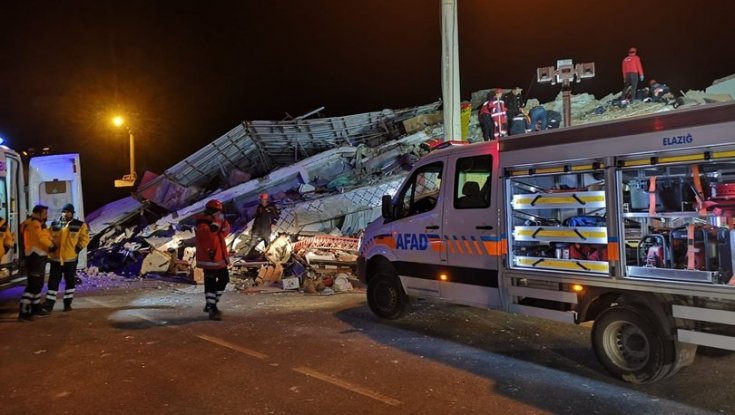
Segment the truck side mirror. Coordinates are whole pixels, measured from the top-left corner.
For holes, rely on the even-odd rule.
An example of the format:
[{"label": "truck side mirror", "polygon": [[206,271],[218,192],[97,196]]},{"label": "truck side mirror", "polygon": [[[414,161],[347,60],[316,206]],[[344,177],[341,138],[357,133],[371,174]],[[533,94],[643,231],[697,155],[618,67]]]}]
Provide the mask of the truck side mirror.
[{"label": "truck side mirror", "polygon": [[382,217],[387,220],[389,220],[393,219],[393,210],[392,199],[390,195],[383,195],[382,198]]}]

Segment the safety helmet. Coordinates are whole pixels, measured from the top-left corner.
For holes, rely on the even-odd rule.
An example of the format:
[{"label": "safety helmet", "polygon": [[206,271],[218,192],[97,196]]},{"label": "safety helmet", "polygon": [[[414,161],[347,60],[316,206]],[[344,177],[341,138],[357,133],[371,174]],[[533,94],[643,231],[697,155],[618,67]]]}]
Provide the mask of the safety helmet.
[{"label": "safety helmet", "polygon": [[73,204],[69,203],[69,204],[64,205],[61,211],[63,212],[67,212],[75,213],[75,210]]},{"label": "safety helmet", "polygon": [[653,85],[658,82],[654,79],[651,79],[649,82],[649,86],[653,86]]},{"label": "safety helmet", "polygon": [[627,53],[632,55],[637,53],[637,49],[635,47],[631,47],[628,51],[629,52]]},{"label": "safety helmet", "polygon": [[219,200],[213,199],[209,201],[208,201],[205,206],[206,210],[210,212],[215,212],[223,210],[223,205]]},{"label": "safety helmet", "polygon": [[262,193],[259,195],[259,199],[262,200],[268,200],[269,198],[269,197],[268,193]]}]

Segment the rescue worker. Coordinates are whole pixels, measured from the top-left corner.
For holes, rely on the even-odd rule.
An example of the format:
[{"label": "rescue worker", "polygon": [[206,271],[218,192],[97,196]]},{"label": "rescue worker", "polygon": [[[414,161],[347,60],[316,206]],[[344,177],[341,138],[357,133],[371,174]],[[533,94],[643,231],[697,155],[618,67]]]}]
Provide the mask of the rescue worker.
[{"label": "rescue worker", "polygon": [[622,74],[624,82],[624,88],[620,99],[628,99],[629,95],[631,101],[635,100],[638,83],[644,81],[644,75],[642,65],[639,56],[637,56],[637,50],[635,47],[631,47],[628,52],[628,56],[625,57],[622,62]]},{"label": "rescue worker", "polygon": [[62,275],[65,282],[63,301],[64,306],[63,311],[67,312],[72,310],[71,306],[75,291],[76,272],[79,252],[89,244],[89,233],[87,225],[83,221],[74,218],[75,210],[73,204],[67,204],[62,209],[61,217],[57,221],[53,221],[50,228],[53,242],[59,249],[49,254],[50,270],[44,309],[48,312],[52,311],[55,304]]},{"label": "rescue worker", "polygon": [[483,141],[489,141],[494,139],[494,125],[491,114],[492,114],[492,111],[490,103],[493,98],[493,94],[488,93],[486,101],[482,105],[479,112],[478,117],[483,136]]},{"label": "rescue worker", "polygon": [[546,109],[542,106],[536,106],[530,110],[529,117],[530,115],[530,127],[532,131],[542,131],[547,129],[547,113]]},{"label": "rescue worker", "polygon": [[491,114],[494,124],[494,135],[495,139],[507,135],[507,112],[505,103],[502,98],[503,96],[503,88],[496,88],[494,99],[490,102]]},{"label": "rescue worker", "polygon": [[6,255],[12,248],[14,244],[14,239],[13,235],[10,230],[10,227],[8,223],[4,218],[0,218],[0,239],[2,243],[0,243],[0,259]]},{"label": "rescue worker", "polygon": [[249,256],[251,252],[261,241],[265,241],[266,247],[270,242],[270,238],[272,231],[272,226],[276,223],[280,216],[280,211],[274,204],[270,203],[268,193],[264,193],[259,196],[259,204],[256,209],[254,222],[251,231],[251,238],[245,250],[246,256]]},{"label": "rescue worker", "polygon": [[511,121],[510,125],[512,129],[512,120],[514,120],[516,116],[520,114],[524,106],[522,95],[522,88],[516,86],[512,91],[508,93],[503,96],[503,100],[505,103],[507,110],[507,119]]},{"label": "rescue worker", "polygon": [[228,262],[229,254],[225,240],[230,231],[230,225],[224,217],[222,204],[219,200],[213,199],[206,203],[204,212],[196,216],[195,238],[196,242],[196,266],[204,269],[205,301],[204,312],[208,313],[210,320],[221,320],[222,314],[217,305],[229,281]]},{"label": "rescue worker", "polygon": [[43,287],[46,262],[48,254],[58,248],[54,245],[50,231],[45,227],[48,216],[48,207],[38,204],[32,210],[32,214],[21,226],[22,230],[27,269],[27,284],[20,301],[19,321],[32,321],[32,315],[45,315],[49,314],[41,307],[41,291]]},{"label": "rescue worker", "polygon": [[668,102],[669,99],[673,97],[670,92],[671,92],[670,86],[658,82],[654,79],[651,79],[649,83],[649,91],[648,98],[653,102]]}]

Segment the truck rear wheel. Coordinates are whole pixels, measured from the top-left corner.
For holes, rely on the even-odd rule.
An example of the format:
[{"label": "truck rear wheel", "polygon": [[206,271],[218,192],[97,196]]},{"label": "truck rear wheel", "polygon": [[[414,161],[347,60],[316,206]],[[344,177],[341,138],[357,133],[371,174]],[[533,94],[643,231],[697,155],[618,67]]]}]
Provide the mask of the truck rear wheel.
[{"label": "truck rear wheel", "polygon": [[382,318],[387,319],[398,319],[405,311],[408,301],[399,280],[396,276],[385,274],[378,274],[369,280],[367,292],[368,304],[373,313]]},{"label": "truck rear wheel", "polygon": [[638,384],[656,381],[668,375],[672,367],[672,362],[666,362],[667,356],[673,356],[674,342],[666,340],[663,332],[655,323],[655,319],[652,314],[640,309],[627,306],[615,306],[601,313],[595,321],[592,331],[592,341],[595,354],[604,367],[614,376],[625,381]]}]

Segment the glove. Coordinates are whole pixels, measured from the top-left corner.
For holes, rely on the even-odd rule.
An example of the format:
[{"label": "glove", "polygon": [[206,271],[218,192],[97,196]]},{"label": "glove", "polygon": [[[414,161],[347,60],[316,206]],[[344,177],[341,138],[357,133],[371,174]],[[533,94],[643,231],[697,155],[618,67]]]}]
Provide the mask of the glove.
[{"label": "glove", "polygon": [[53,245],[51,245],[48,249],[48,251],[49,253],[54,252],[57,250],[57,246]]},{"label": "glove", "polygon": [[640,79],[641,82],[644,81],[644,76],[642,75],[641,74]]}]

